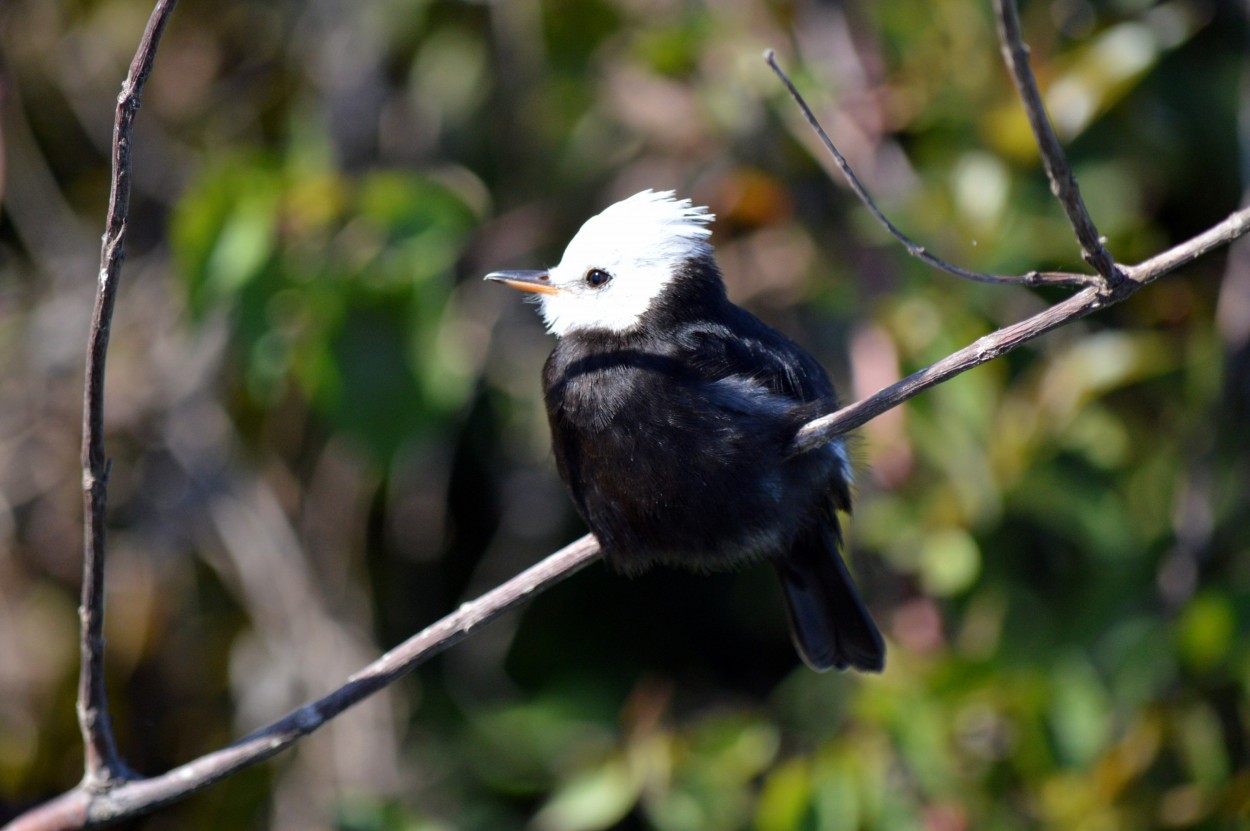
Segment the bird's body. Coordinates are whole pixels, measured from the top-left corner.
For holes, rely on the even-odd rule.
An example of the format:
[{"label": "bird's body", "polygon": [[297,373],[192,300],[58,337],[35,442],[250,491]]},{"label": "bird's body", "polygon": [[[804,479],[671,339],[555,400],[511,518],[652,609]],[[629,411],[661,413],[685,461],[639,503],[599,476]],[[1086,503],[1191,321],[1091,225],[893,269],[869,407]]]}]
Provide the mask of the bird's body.
[{"label": "bird's body", "polygon": [[800,425],[833,403],[833,390],[820,374],[787,372],[789,366],[808,357],[793,344],[729,302],[709,274],[701,282],[708,296],[683,302],[680,315],[664,323],[658,338],[647,327],[625,333],[595,332],[560,339],[543,369],[543,386],[558,469],[573,489],[578,509],[597,535],[609,562],[622,571],[637,572],[656,562],[702,570],[724,569],[788,547],[794,532],[821,502],[849,508],[843,461],[834,445],[787,460],[787,447]]},{"label": "bird's body", "polygon": [[543,386],[557,467],[612,567],[633,574],[658,563],[701,571],[723,570],[766,557],[777,569],[786,599],[792,632],[801,655],[812,666],[880,670],[885,655],[881,637],[858,596],[839,554],[841,538],[836,510],[850,510],[850,468],[840,440],[807,454],[790,455],[789,444],[805,421],[836,406],[834,390],[819,363],[790,340],[729,301],[706,239],[709,215],[665,194],[646,191],[591,218],[570,244],[561,265],[546,272],[498,272],[490,277],[540,294],[549,327],[560,336],[543,370]]}]

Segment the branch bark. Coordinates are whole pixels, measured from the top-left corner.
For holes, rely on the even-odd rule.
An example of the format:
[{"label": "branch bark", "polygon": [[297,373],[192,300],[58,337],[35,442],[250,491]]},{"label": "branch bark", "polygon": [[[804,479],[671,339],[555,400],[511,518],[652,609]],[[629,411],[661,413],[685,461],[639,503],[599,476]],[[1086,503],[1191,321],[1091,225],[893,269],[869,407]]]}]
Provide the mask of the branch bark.
[{"label": "branch bark", "polygon": [[1036,286],[1069,286],[1084,287],[1098,282],[1098,276],[1078,273],[1032,271],[1022,275],[998,275],[968,270],[936,256],[902,232],[877,206],[850,165],[824,129],[810,107],[784,71],[777,65],[774,49],[764,51],[764,59],[786,88],[809,124],[842,173],[852,191],[875,219],[903,246],[907,253],[931,266],[960,278],[976,282]]},{"label": "branch bark", "polygon": [[1028,59],[1029,51],[1022,38],[1016,0],[993,0],[1002,55],[1018,91],[1041,155],[1042,162],[1054,194],[1065,210],[1082,250],[1082,256],[1110,286],[1116,286],[1124,279],[1102,239],[1083,201],[1078,184],[1048,117]]},{"label": "branch bark", "polygon": [[[82,622],[82,667],[78,707],[85,751],[85,776],[77,787],[13,820],[4,831],[93,828],[134,817],[178,800],[276,754],[369,695],[386,686],[533,595],[574,574],[599,556],[598,544],[589,534],[435,623],[349,678],[340,688],[227,747],[209,753],[156,777],[140,779],[122,763],[109,724],[103,675],[104,526],[108,467],[102,441],[104,374],[110,324],[122,261],[130,185],[132,126],[163,29],[177,0],[158,0],[118,99],[114,133],[113,183],[103,244],[96,304],[89,339],[84,415],[83,478],[86,517]],[[1038,336],[1128,297],[1144,286],[1250,231],[1250,207],[1237,212],[1207,231],[1135,266],[1118,267],[1101,243],[1045,114],[1027,61],[1013,0],[995,0],[1003,51],[1031,118],[1052,187],[1069,215],[1085,255],[1099,275],[1052,273],[1005,277],[971,272],[935,258],[900,232],[876,206],[769,51],[765,56],[868,209],[913,256],[964,279],[1030,285],[1067,285],[1083,287],[1077,294],[1034,316],[984,336],[963,349],[858,402],[808,423],[798,434],[791,452],[807,452],[963,371],[996,358]]]},{"label": "branch bark", "polygon": [[84,788],[99,791],[133,776],[118,753],[110,722],[104,676],[104,643],[103,638],[108,462],[103,446],[105,366],[113,313],[125,251],[124,247],[131,185],[131,141],[133,124],[140,106],[142,92],[153,65],[157,47],[176,0],[159,0],[154,8],[117,100],[112,147],[113,176],[87,353],[85,377],[82,456],[84,503],[84,566],[80,612],[81,634],[81,659],[77,709],[84,746]]},{"label": "branch bark", "polygon": [[317,729],[354,704],[386,686],[537,593],[570,576],[599,557],[599,546],[593,537],[588,534],[421,631],[349,678],[342,686],[227,747],[209,753],[158,776],[113,783],[108,787],[94,791],[81,786],[31,811],[5,827],[4,831],[49,831],[53,829],[96,828],[147,813],[195,793],[243,769],[266,760]]}]

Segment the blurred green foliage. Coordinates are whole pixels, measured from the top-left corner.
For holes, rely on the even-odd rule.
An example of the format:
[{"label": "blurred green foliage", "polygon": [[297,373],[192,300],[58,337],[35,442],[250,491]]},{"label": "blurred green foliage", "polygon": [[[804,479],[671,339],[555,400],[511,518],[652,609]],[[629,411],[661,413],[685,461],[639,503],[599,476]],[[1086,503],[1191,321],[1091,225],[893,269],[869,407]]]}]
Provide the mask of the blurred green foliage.
[{"label": "blurred green foliage", "polygon": [[[389,0],[354,4],[183,0],[170,23],[140,115],[128,259],[109,367],[111,486],[109,682],[125,757],[152,773],[218,746],[337,684],[365,660],[582,532],[550,462],[538,374],[550,344],[532,310],[478,278],[491,269],[548,264],[587,215],[642,187],[675,188],[718,214],[714,239],[732,296],[818,353],[852,400],[1064,295],[964,283],[911,261],[826,172],[827,161],[759,53],[772,46],[881,205],[913,237],[951,261],[987,272],[1079,267],[1079,250],[1041,175],[1030,133],[1000,61],[989,4],[962,0],[861,3],[633,0]],[[281,758],[134,825],[143,828],[592,829],[1218,829],[1250,826],[1250,250],[1209,256],[1119,306],[941,386],[863,428],[855,446],[861,476],[851,537],[858,579],[890,643],[882,676],[818,676],[798,666],[766,571],[707,577],[665,572],[627,581],[595,567],[540,596]],[[141,0],[11,1],[1,8],[5,171],[0,263],[0,819],[74,784],[78,775],[73,709],[78,512],[78,373],[107,182],[109,108],[150,6]],[[1120,261],[1137,262],[1217,222],[1239,203],[1247,151],[1245,10],[1196,0],[1050,0],[1022,8],[1035,68],[1095,219]]]},{"label": "blurred green foliage", "polygon": [[334,428],[354,437],[385,463],[408,437],[460,410],[472,383],[460,357],[465,347],[447,337],[442,325],[450,295],[449,272],[477,219],[456,192],[426,177],[380,170],[352,178],[338,173],[320,153],[316,160],[281,165],[259,157],[232,158],[208,169],[177,206],[170,227],[170,240],[193,312],[229,314],[247,406],[263,411],[274,407],[294,387]]}]

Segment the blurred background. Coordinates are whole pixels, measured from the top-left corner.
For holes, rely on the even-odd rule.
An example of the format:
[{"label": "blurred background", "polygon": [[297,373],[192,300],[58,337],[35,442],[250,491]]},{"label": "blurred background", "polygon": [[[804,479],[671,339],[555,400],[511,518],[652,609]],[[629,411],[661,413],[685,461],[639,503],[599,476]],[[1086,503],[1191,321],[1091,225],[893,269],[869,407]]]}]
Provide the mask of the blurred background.
[{"label": "blurred background", "polygon": [[[999,58],[989,4],[975,0],[824,2],[768,0],[360,0],[183,0],[171,19],[136,127],[133,206],[108,371],[106,448],[112,458],[107,623],[110,700],[124,757],[149,775],[219,746],[330,690],[372,657],[584,532],[554,471],[538,383],[550,342],[532,306],[479,278],[490,269],[552,265],[584,218],[640,188],[675,189],[718,214],[714,239],[732,297],[815,352],[852,401],[1066,294],[970,284],[923,267],[883,234],[845,189],[760,54],[771,46],[889,216],[933,252],[969,268],[1006,273],[1083,267]],[[768,567],[706,578],[668,571],[626,580],[596,564],[492,625],[283,755],[129,828],[539,829],[1103,829],[1250,828],[1250,245],[1217,252],[1111,309],[931,391],[859,430],[852,564],[891,650],[882,676],[814,674],[797,663]],[[82,768],[73,704],[82,529],[79,454],[83,357],[107,196],[112,105],[152,4],[143,0],[7,0],[0,8],[3,174],[0,226],[0,820],[75,784]],[[1022,10],[1035,67],[1095,220],[1119,261],[1137,262],[1213,224],[1239,205],[1250,164],[1247,6],[1198,0],[1034,0]]]}]

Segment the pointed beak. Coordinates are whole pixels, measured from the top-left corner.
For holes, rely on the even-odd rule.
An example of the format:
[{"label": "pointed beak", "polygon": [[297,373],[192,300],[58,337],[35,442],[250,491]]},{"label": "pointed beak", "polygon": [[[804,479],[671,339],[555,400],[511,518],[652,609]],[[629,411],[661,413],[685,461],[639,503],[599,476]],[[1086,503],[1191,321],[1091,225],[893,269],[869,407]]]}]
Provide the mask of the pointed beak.
[{"label": "pointed beak", "polygon": [[499,282],[511,288],[524,291],[553,295],[557,293],[557,289],[550,283],[550,277],[548,272],[544,270],[535,270],[533,271],[501,271],[493,272],[485,276],[485,280]]}]

